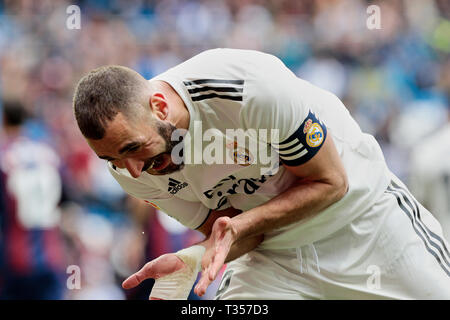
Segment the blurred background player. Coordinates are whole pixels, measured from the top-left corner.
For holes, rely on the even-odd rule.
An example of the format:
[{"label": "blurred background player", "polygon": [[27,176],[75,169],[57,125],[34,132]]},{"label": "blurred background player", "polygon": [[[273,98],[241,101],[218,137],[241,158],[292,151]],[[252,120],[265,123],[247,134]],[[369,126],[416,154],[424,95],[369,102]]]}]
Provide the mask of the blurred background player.
[{"label": "blurred background player", "polygon": [[32,141],[23,135],[22,126],[26,118],[26,111],[20,103],[15,101],[5,101],[3,105],[3,129],[0,144],[0,168],[2,172],[0,223],[0,299],[62,299],[65,282],[64,256],[62,240],[58,225],[60,216],[58,206],[61,195],[61,182],[58,171],[59,159],[55,152],[46,145]]},{"label": "blurred background player", "polygon": [[450,240],[450,111],[447,116],[448,121],[446,125],[432,134],[429,135],[413,149],[410,172],[410,182],[411,189],[417,198],[426,208],[430,210],[441,224],[446,239]]}]

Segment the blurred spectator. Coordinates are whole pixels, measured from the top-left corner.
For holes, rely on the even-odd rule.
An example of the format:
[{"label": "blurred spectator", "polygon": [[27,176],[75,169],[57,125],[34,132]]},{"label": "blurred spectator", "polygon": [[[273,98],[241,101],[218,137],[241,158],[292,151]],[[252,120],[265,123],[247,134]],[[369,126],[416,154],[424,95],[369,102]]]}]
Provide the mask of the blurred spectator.
[{"label": "blurred spectator", "polygon": [[25,110],[19,102],[5,101],[3,107],[3,121],[4,125],[0,148],[0,169],[2,173],[2,190],[0,194],[2,206],[0,212],[1,219],[0,264],[0,299],[62,299],[65,285],[63,244],[58,225],[60,217],[60,212],[58,206],[61,194],[61,182],[58,171],[59,158],[49,147],[41,143],[33,142],[22,135],[21,128],[26,116]]},{"label": "blurred spectator", "polygon": [[428,136],[425,142],[418,145],[413,151],[410,181],[411,190],[422,204],[433,213],[442,226],[446,239],[450,242],[450,120],[445,127],[431,135]]},{"label": "blurred spectator", "polygon": [[[426,208],[430,210],[441,224],[446,239],[450,242],[450,94],[447,100],[448,113],[442,118],[447,120],[443,127],[436,130],[429,134],[411,150],[411,167],[409,179],[409,186],[417,198]],[[447,63],[446,77],[450,76],[450,63]],[[443,79],[441,85],[445,86],[450,84],[445,82],[449,79]]]},{"label": "blurred spectator", "polygon": [[[72,252],[76,255],[72,259],[72,263],[78,267],[80,271],[80,287],[71,290],[67,292],[66,299],[87,300],[121,300],[125,299],[125,295],[116,278],[116,271],[113,264],[110,261],[110,254],[114,247],[121,244],[122,237],[117,237],[116,232],[118,231],[112,221],[101,215],[89,212],[75,204],[71,204],[64,209],[66,209],[64,214],[67,215],[64,219],[63,226],[66,236],[67,234],[73,242]],[[139,243],[136,242],[132,245],[139,249]]]}]

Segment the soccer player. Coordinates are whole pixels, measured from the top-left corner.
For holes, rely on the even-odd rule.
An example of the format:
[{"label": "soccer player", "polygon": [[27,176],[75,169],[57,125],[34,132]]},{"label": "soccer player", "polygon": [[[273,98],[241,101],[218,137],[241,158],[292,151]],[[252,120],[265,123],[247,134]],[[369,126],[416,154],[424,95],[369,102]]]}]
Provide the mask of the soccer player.
[{"label": "soccer player", "polygon": [[216,299],[367,299],[450,298],[450,255],[439,224],[427,210],[417,202],[404,185],[388,169],[376,140],[363,132],[337,97],[298,78],[275,56],[255,51],[227,49],[207,50],[148,81],[132,70],[118,66],[104,66],[92,71],[81,79],[74,95],[74,111],[80,130],[95,153],[107,161],[110,172],[128,193],[151,203],[189,227],[205,234],[206,239],[197,245],[172,254],[166,254],[148,263],[123,283],[124,288],[134,287],[147,277],[157,278],[150,299],[185,299],[198,269],[203,271],[194,291],[202,296],[225,262],[227,266]]},{"label": "soccer player", "polygon": [[61,181],[58,169],[60,160],[56,153],[46,144],[30,140],[23,133],[23,125],[26,119],[26,112],[24,107],[20,102],[12,101],[5,101],[3,105],[3,132],[0,143],[0,299],[62,299],[64,295],[66,276],[65,272],[63,242],[58,225],[60,215],[58,206],[61,195]]},{"label": "soccer player", "polygon": [[442,226],[445,238],[449,241],[450,237],[450,113],[448,114],[449,122],[439,130],[429,135],[413,149],[412,154],[411,172],[409,184],[413,193],[424,206],[431,211]]}]

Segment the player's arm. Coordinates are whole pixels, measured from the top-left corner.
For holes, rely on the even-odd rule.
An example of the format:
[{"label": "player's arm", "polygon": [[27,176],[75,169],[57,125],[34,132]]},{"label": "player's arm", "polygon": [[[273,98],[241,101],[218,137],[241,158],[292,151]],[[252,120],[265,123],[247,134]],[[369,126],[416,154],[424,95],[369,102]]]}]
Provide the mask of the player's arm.
[{"label": "player's arm", "polygon": [[215,253],[208,261],[204,262],[202,277],[194,290],[200,296],[205,293],[208,286],[216,277],[222,265],[224,257],[232,253],[233,248],[227,254],[227,247],[235,248],[236,244],[243,243],[249,239],[254,239],[266,232],[274,230],[296,222],[303,221],[314,216],[332,204],[340,200],[347,193],[348,185],[346,173],[333,142],[332,137],[328,136],[319,152],[305,164],[294,167],[285,165],[286,169],[295,174],[298,178],[297,182],[284,192],[273,198],[264,204],[244,212],[231,218],[227,217],[221,217],[217,219],[214,226],[217,230],[212,232],[218,235],[211,239],[215,239]]},{"label": "player's arm", "polygon": [[254,71],[257,78],[256,84],[248,87],[249,100],[241,112],[242,124],[249,128],[272,130],[277,130],[278,138],[268,138],[270,143],[278,152],[280,161],[285,168],[298,177],[296,183],[282,193],[262,205],[247,211],[237,216],[232,219],[232,229],[235,234],[235,240],[267,232],[310,218],[342,198],[347,193],[348,185],[346,172],[326,123],[321,118],[324,109],[333,112],[334,103],[339,103],[338,99],[328,99],[330,94],[323,91],[310,92],[315,89],[301,81],[285,67],[279,59],[262,54],[260,64],[264,64],[265,73]]},{"label": "player's arm", "polygon": [[347,176],[344,167],[335,147],[332,137],[328,135],[325,140],[322,147],[314,157],[306,163],[299,166],[290,166],[284,165],[287,169],[298,177],[297,182],[284,192],[262,205],[249,210],[242,214],[231,219],[232,228],[236,241],[242,238],[259,234],[276,229],[303,220],[305,220],[315,215],[341,199],[347,193],[348,185]]},{"label": "player's arm", "polygon": [[223,217],[217,219],[214,226],[221,236],[215,236],[216,254],[213,259],[206,264],[206,269],[195,289],[198,295],[204,294],[207,287],[216,276],[221,266],[220,259],[228,255],[227,250],[244,239],[254,237],[292,224],[301,222],[311,218],[338,201],[348,192],[348,182],[346,172],[332,138],[325,123],[321,121],[317,111],[324,109],[317,107],[324,101],[319,97],[309,97],[305,99],[308,90],[279,60],[263,57],[265,74],[256,72],[252,77],[254,86],[246,88],[249,99],[241,112],[241,122],[244,128],[264,129],[269,130],[276,129],[279,133],[279,142],[272,139],[268,142],[278,151],[282,165],[297,177],[296,181],[286,190],[265,203],[231,218]]}]

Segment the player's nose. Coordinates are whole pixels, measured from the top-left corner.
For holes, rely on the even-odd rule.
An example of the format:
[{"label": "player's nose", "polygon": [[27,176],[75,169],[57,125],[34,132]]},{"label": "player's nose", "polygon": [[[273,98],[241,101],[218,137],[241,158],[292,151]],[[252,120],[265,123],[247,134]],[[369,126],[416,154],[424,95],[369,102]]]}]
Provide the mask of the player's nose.
[{"label": "player's nose", "polygon": [[126,168],[132,177],[137,178],[139,177],[142,171],[142,169],[144,165],[144,161],[135,159],[124,159],[123,162]]}]

